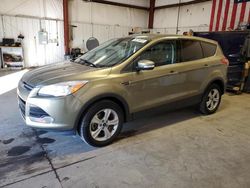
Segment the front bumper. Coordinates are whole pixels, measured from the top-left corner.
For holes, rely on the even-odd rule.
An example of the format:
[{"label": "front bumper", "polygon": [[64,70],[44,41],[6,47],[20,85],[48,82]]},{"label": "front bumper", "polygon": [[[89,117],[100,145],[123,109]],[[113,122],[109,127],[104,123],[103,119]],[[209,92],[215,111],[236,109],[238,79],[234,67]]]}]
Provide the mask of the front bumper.
[{"label": "front bumper", "polygon": [[24,86],[20,82],[17,90],[19,107],[22,116],[27,125],[36,128],[48,129],[57,130],[71,130],[75,128],[75,124],[78,116],[83,105],[74,95],[70,95],[63,97],[41,97],[37,96],[38,89],[34,88],[29,92]]}]

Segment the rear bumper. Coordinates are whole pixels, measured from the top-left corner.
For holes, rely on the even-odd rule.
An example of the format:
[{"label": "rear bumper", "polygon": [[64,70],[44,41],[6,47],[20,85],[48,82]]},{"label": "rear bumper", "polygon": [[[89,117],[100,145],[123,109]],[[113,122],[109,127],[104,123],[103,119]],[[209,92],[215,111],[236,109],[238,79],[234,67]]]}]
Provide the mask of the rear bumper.
[{"label": "rear bumper", "polygon": [[48,130],[52,130],[69,131],[74,130],[75,126],[75,122],[79,114],[82,107],[82,103],[74,96],[70,95],[63,97],[55,97],[57,98],[51,97],[38,97],[37,94],[38,91],[35,87],[26,97],[25,94],[20,91],[23,88],[18,87],[17,91],[18,97],[19,108],[22,116],[26,124],[31,127],[44,129]]}]

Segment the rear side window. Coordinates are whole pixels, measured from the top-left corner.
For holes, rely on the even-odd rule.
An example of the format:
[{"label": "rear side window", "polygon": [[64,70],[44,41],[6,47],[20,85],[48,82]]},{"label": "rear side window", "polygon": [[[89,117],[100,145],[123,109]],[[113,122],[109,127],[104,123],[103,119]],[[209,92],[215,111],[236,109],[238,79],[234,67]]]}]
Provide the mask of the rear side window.
[{"label": "rear side window", "polygon": [[181,61],[184,62],[196,60],[201,59],[203,58],[203,54],[200,42],[195,40],[181,40]]},{"label": "rear side window", "polygon": [[201,44],[203,51],[205,59],[207,57],[209,57],[214,56],[217,48],[218,47],[214,44],[209,43],[205,42],[201,42]]}]

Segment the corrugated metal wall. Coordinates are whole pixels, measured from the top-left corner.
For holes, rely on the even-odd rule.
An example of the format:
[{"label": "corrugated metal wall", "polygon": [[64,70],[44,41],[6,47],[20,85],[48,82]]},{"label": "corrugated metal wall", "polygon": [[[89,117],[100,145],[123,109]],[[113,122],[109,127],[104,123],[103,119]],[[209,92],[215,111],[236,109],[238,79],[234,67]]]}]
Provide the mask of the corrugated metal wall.
[{"label": "corrugated metal wall", "polygon": [[[20,0],[11,1],[7,0],[3,0],[4,7],[0,6],[0,11],[3,15],[0,20],[0,38],[5,37],[17,38],[20,33],[25,36],[24,42],[25,67],[34,66],[39,66],[64,60],[64,44],[63,33],[62,10],[62,0],[29,0],[24,3]],[[70,24],[76,26],[72,28],[72,35],[71,47],[78,47],[86,51],[86,42],[89,37],[93,36],[97,38],[101,43],[112,38],[125,36],[135,27],[146,28],[148,20],[148,11],[120,7],[95,3],[87,2],[80,0],[69,1],[69,16]],[[207,31],[210,18],[211,2],[206,2],[193,5],[184,6],[180,8],[179,25],[179,35],[190,29],[197,31]],[[151,32],[155,33],[160,32],[160,33],[175,34],[176,31],[178,7],[156,10],[155,12],[154,27]],[[40,45],[38,42],[38,31],[42,28],[48,32],[50,41],[49,45]],[[149,4],[149,1],[143,1],[127,0],[123,2],[145,6]],[[157,6],[168,3],[175,3],[177,0],[166,1],[162,0],[157,0]],[[44,17],[49,17],[54,19],[40,19]],[[32,16],[30,17],[24,17],[19,14]],[[54,41],[58,37],[58,44]],[[121,0],[114,0],[121,2]]]},{"label": "corrugated metal wall", "polygon": [[[62,14],[63,10],[62,4],[62,0],[31,0],[27,1],[19,0],[3,0],[2,4],[6,6],[0,6],[0,33],[0,39],[4,37],[8,37],[16,39],[19,34],[23,34],[25,38],[23,42],[25,65],[26,67],[35,66],[39,66],[64,60],[64,57],[63,18]],[[147,23],[148,15],[147,11],[127,8],[82,1],[83,0],[76,0],[72,1],[69,1],[69,16],[70,24],[78,27],[72,27],[72,34],[71,47],[78,47],[86,51],[86,42],[88,38],[93,36],[97,38],[100,43],[112,38],[117,37],[126,36],[132,28],[137,26],[142,27],[146,27]],[[48,32],[50,41],[48,45],[40,45],[38,41],[38,33],[41,29],[41,28]],[[148,0],[126,0],[126,3],[137,4],[137,5],[146,6],[148,5]],[[58,35],[58,44],[54,41],[57,37]],[[120,0],[115,0],[113,1],[125,2]]]},{"label": "corrugated metal wall", "polygon": [[[122,7],[89,2],[84,1],[80,0],[76,0],[72,1],[69,1],[69,19],[72,25],[76,26],[78,27],[73,27],[73,35],[72,47],[79,47],[86,51],[85,45],[88,38],[93,36],[97,38],[101,43],[109,39],[117,37],[127,36],[129,31],[132,31],[132,27],[138,27],[143,28],[147,27],[148,17],[148,12],[144,10],[140,10],[136,9]],[[138,5],[143,6],[148,6],[149,1],[139,0],[140,1],[130,0],[123,1],[121,0],[115,0],[116,2],[129,3]]]},{"label": "corrugated metal wall", "polygon": [[[42,20],[34,18],[27,18],[15,16],[8,16],[4,15],[6,16],[1,16],[0,23],[0,38],[6,37],[7,38],[16,38],[20,34],[24,35],[23,45],[25,61],[25,67],[36,66],[40,66],[61,61],[64,59],[64,49],[63,26],[63,21],[49,20]],[[128,35],[128,32],[132,30],[132,27],[127,26],[111,25],[94,24],[79,22],[72,22],[71,25],[78,26],[72,28],[71,36],[73,40],[71,46],[75,47],[79,47],[86,51],[86,41],[92,36],[96,37],[99,41],[101,43],[112,38],[126,36]],[[39,44],[38,37],[38,33],[41,29],[41,28],[48,32],[49,36],[49,42],[47,45],[43,45]],[[57,44],[54,40],[58,38]]]},{"label": "corrugated metal wall", "polygon": [[180,0],[182,1],[178,0],[156,0],[155,4],[156,2],[156,6],[160,6],[167,5],[176,4],[180,2],[182,3],[185,2],[189,2],[193,0]]},{"label": "corrugated metal wall", "polygon": [[87,23],[75,22],[70,23],[75,26],[78,26],[73,28],[73,32],[71,35],[73,38],[72,42],[72,46],[81,48],[84,50],[86,50],[86,42],[90,37],[94,37],[98,39],[100,43],[104,42],[110,39],[120,37],[127,36],[129,31],[133,30],[132,29],[132,27],[121,26],[111,25],[91,24]]},{"label": "corrugated metal wall", "polygon": [[[15,16],[11,16],[3,15],[1,17],[0,38],[6,37],[7,38],[12,38],[16,39],[19,34],[24,35],[23,45],[25,62],[25,67],[35,66],[39,66],[60,61],[62,61],[64,57],[64,49],[63,26],[63,21],[47,20],[43,20],[32,18],[28,18]],[[39,44],[38,39],[38,32],[42,28],[47,31],[50,41],[47,45],[43,45]],[[58,34],[58,43],[53,39],[57,39],[57,32]]]},{"label": "corrugated metal wall", "polygon": [[1,39],[4,35],[3,30],[4,29],[3,26],[3,21],[2,23],[3,17],[0,17],[0,37]]},{"label": "corrugated metal wall", "polygon": [[[209,30],[209,26],[207,25],[202,25],[198,26],[179,26],[178,30],[178,34],[181,35],[184,33],[182,32],[186,32],[190,30],[197,31],[207,31]],[[157,28],[151,29],[152,34],[153,33],[168,34],[176,34],[176,27],[167,27],[163,28]]]},{"label": "corrugated metal wall", "polygon": [[[28,18],[13,16],[8,16],[4,15],[6,16],[1,16],[0,23],[0,38],[6,37],[7,38],[16,38],[20,34],[24,35],[23,45],[25,61],[25,67],[40,66],[61,61],[64,59],[64,49],[63,26],[63,21],[49,20],[42,20],[34,18]],[[72,28],[71,36],[73,40],[71,46],[75,47],[79,47],[86,51],[86,41],[92,36],[96,37],[99,41],[101,43],[107,40],[117,37],[127,36],[128,32],[132,30],[132,27],[127,26],[111,25],[93,24],[81,22],[72,22],[71,25],[78,26]],[[39,44],[38,37],[38,32],[42,28],[49,33],[49,42],[47,45],[43,45]],[[57,44],[54,40],[58,38]]]},{"label": "corrugated metal wall", "polygon": [[[212,1],[207,1],[209,2],[205,2],[191,5],[183,6],[180,7],[180,10],[176,7],[161,9],[155,11],[154,23],[154,27],[153,32],[155,33],[157,32],[171,34],[176,34],[176,30],[177,22],[178,22],[178,30],[179,30],[178,34],[182,34],[183,32],[188,31],[191,29],[194,31],[208,31],[209,29],[210,15],[212,3]],[[177,3],[180,1],[174,0],[168,1],[160,0],[159,0],[155,2],[157,2],[157,6],[168,4]],[[178,20],[178,10],[179,12],[179,21],[176,20]],[[182,0],[181,2],[185,2],[189,0],[186,0],[186,1]]]}]

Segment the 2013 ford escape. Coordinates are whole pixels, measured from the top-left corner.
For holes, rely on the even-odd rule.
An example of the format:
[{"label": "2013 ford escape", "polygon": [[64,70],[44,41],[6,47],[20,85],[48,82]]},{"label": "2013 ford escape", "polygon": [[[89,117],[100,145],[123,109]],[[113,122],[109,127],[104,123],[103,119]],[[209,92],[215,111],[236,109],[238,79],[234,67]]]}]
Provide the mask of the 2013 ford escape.
[{"label": "2013 ford escape", "polygon": [[176,102],[186,100],[198,105],[200,110],[204,114],[212,114],[218,109],[225,86],[228,61],[224,56],[217,42],[210,40],[194,37],[171,35],[136,35],[112,40],[111,40],[86,53],[73,62],[65,62],[46,66],[30,71],[23,76],[19,83],[17,91],[20,111],[27,125],[32,127],[48,129],[63,130],[76,130],[84,141],[95,146],[104,146],[111,143],[119,133],[121,131],[123,123],[131,119],[133,114],[164,105],[169,105]]}]

